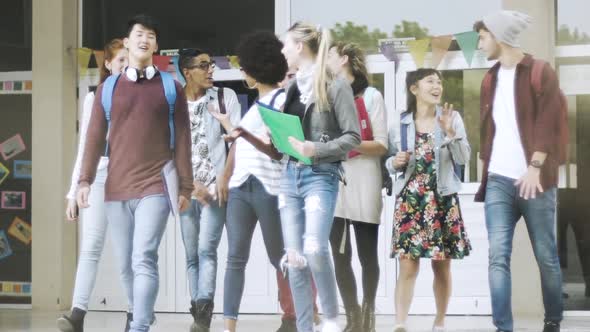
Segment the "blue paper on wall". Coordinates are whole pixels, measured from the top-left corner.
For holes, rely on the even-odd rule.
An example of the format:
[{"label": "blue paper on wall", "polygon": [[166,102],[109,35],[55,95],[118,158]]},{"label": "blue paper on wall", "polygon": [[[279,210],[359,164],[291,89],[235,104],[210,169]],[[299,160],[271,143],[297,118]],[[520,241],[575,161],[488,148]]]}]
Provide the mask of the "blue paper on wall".
[{"label": "blue paper on wall", "polygon": [[12,250],[8,241],[8,239],[5,232],[4,231],[0,231],[0,260],[1,260],[12,255]]}]

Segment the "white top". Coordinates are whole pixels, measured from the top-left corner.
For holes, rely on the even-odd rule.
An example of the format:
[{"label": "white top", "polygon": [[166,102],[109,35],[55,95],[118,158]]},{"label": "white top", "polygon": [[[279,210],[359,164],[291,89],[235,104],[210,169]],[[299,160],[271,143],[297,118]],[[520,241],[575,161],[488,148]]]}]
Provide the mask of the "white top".
[{"label": "white top", "polygon": [[493,118],[495,125],[495,131],[489,168],[489,172],[513,179],[519,179],[527,172],[527,164],[518,126],[516,115],[515,88],[515,79],[516,67],[511,69],[499,68],[496,90],[493,106]]},{"label": "white top", "polygon": [[[234,171],[229,183],[229,188],[235,188],[241,186],[252,174],[261,182],[268,193],[272,195],[278,195],[282,170],[282,165],[280,161],[275,161],[265,154],[261,152],[243,138],[237,138],[236,145],[235,164]],[[266,133],[266,127],[263,122],[256,104],[254,104],[244,116],[240,122],[240,126],[259,137],[263,137]],[[277,96],[274,102],[273,108],[280,109],[283,105],[287,94],[283,92]],[[278,88],[261,97],[259,101],[264,104],[269,105],[272,98],[278,90]]]},{"label": "white top", "polygon": [[[383,203],[382,190],[381,157],[361,155],[343,162],[347,185],[340,183],[339,193],[335,213],[336,217],[374,224],[380,224]],[[387,115],[383,97],[379,91],[373,89],[372,96],[365,99],[365,103],[369,116],[374,139],[388,149],[388,138]]]},{"label": "white top", "polygon": [[[79,141],[77,155],[71,179],[71,185],[68,193],[66,196],[67,199],[76,199],[76,195],[82,160],[84,153],[85,144],[87,131],[92,111],[95,96],[93,92],[89,92],[85,97],[83,105],[83,112],[79,135]],[[98,170],[105,169],[108,165],[108,157],[102,156],[96,169]]]}]

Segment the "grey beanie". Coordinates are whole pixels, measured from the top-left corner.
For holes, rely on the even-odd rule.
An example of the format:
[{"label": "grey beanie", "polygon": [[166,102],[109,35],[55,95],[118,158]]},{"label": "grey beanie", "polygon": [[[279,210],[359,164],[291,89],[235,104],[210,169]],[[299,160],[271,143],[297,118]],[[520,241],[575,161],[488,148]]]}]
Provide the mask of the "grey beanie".
[{"label": "grey beanie", "polygon": [[488,30],[492,33],[497,40],[513,47],[520,47],[519,41],[519,37],[522,31],[524,31],[529,26],[532,21],[531,17],[523,13],[515,11],[510,11],[504,10],[488,15],[483,18],[483,22]]}]

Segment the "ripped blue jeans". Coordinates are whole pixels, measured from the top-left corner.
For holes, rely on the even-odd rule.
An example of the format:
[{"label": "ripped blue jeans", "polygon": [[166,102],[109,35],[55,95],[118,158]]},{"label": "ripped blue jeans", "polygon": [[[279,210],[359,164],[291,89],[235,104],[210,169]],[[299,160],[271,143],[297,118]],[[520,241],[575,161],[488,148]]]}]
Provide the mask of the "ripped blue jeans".
[{"label": "ripped blue jeans", "polygon": [[286,166],[281,182],[279,198],[279,205],[283,235],[286,253],[282,260],[282,266],[288,270],[288,275],[293,297],[297,319],[297,329],[301,332],[313,332],[313,317],[312,274],[318,290],[321,305],[325,319],[336,319],[339,313],[337,289],[334,269],[330,255],[329,240],[338,192],[341,169],[340,163],[328,163],[310,166],[306,166],[290,161]]}]

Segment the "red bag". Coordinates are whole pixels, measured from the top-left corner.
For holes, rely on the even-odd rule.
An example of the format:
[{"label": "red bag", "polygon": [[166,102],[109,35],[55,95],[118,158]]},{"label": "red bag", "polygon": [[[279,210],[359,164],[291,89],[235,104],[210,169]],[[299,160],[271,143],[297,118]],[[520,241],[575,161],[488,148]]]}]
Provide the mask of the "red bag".
[{"label": "red bag", "polygon": [[[373,140],[373,135],[369,115],[367,111],[363,97],[356,97],[355,102],[356,108],[359,121],[360,129],[361,140]],[[348,155],[348,159],[353,158],[361,154],[361,153],[355,150],[351,150]]]}]

